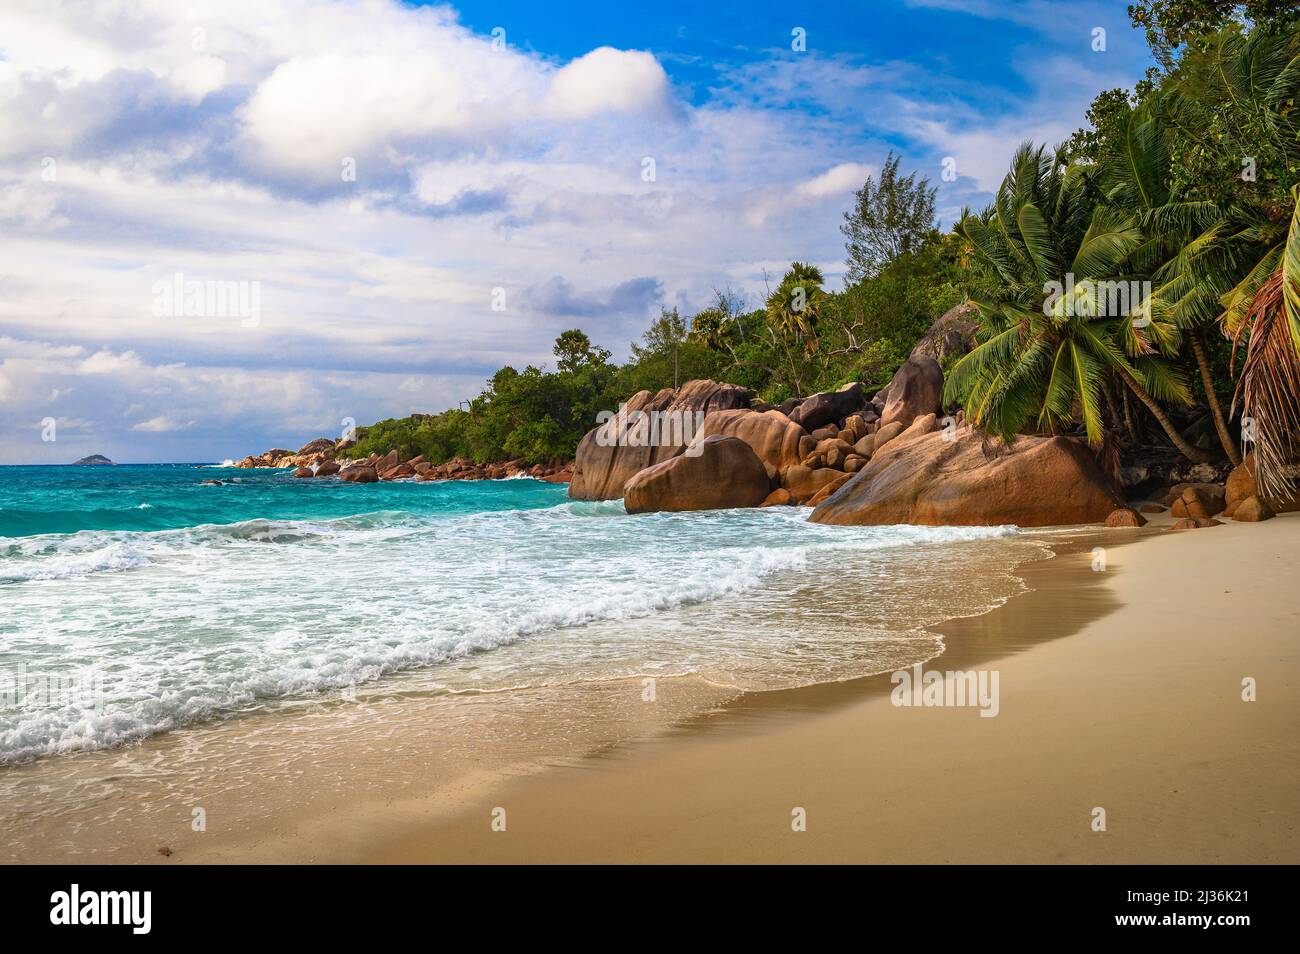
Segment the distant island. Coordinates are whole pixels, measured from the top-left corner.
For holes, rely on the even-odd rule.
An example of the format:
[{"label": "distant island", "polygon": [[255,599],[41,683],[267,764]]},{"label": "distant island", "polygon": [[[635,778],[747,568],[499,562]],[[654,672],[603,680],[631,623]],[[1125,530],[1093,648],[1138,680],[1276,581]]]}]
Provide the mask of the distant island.
[{"label": "distant island", "polygon": [[108,458],[99,454],[94,454],[82,458],[74,462],[72,466],[89,466],[112,465],[115,463]]}]

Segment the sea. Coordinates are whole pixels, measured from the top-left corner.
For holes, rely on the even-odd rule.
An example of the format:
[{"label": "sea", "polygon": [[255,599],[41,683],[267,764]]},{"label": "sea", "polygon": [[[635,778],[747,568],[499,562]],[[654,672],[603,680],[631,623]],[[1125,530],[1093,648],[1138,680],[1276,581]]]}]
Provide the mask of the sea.
[{"label": "sea", "polygon": [[1012,527],[832,527],[809,523],[806,507],[631,515],[617,502],[572,502],[564,485],[531,480],[347,483],[334,479],[295,479],[291,470],[238,468],[216,464],[0,467],[0,767],[138,745],[151,738],[289,710],[317,698],[345,699],[389,685],[427,695],[488,696],[561,689],[568,695],[628,680],[641,695],[660,680],[685,679],[738,692],[789,688],[889,671],[931,658],[943,648],[934,623],[988,610],[1021,590],[1014,567],[1044,554],[1043,544]]}]

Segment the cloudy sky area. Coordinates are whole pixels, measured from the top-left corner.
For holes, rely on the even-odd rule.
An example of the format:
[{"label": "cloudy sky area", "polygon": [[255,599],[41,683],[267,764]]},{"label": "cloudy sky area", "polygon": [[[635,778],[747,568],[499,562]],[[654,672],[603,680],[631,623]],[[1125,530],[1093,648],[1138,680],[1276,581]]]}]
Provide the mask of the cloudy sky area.
[{"label": "cloudy sky area", "polygon": [[[988,199],[1019,140],[1063,141],[1099,89],[1131,85],[1151,62],[1120,1],[1010,3],[991,0],[887,0],[855,4],[657,3],[636,11],[609,4],[472,3],[420,7],[386,0],[171,0],[105,3],[2,0],[0,25],[0,463],[62,463],[96,451],[120,461],[216,461],[340,432],[341,423],[445,409],[474,394],[499,365],[548,362],[555,334],[578,325],[621,358],[662,304],[697,311],[718,287],[734,286],[756,303],[794,258],[816,262],[838,288],[844,251],[838,225],[852,193],[892,149],[938,185],[942,222]],[[188,282],[242,282],[257,316],[187,315],[159,292],[179,274]],[[1106,28],[1106,52],[1092,51],[1093,28]],[[956,181],[941,181],[942,161],[956,159]],[[806,51],[791,50],[793,28],[806,30]],[[57,440],[41,440],[51,417]]]}]

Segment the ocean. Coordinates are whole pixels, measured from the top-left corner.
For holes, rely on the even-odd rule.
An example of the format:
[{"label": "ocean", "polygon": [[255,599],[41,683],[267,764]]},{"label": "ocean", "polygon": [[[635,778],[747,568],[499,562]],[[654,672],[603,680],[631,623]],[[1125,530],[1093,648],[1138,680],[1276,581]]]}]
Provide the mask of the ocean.
[{"label": "ocean", "polygon": [[0,766],[132,744],[156,735],[274,712],[325,695],[340,697],[388,683],[426,694],[503,694],[685,677],[737,691],[787,688],[899,669],[938,654],[942,639],[926,628],[942,620],[986,611],[1020,590],[1014,566],[1045,554],[1042,544],[1012,528],[830,527],[807,523],[804,507],[628,516],[619,502],[568,501],[565,487],[527,479],[358,485],[331,479],[294,480],[290,471],[179,464],[98,467],[0,467]]}]

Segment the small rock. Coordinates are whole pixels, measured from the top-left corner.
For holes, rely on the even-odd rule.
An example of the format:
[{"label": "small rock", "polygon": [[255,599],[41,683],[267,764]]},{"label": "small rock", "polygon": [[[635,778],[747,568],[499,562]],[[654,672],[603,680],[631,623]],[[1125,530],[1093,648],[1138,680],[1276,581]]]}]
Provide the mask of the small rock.
[{"label": "small rock", "polygon": [[1135,528],[1145,526],[1148,521],[1135,510],[1127,507],[1120,507],[1111,512],[1104,521],[1104,526],[1110,528]]}]

